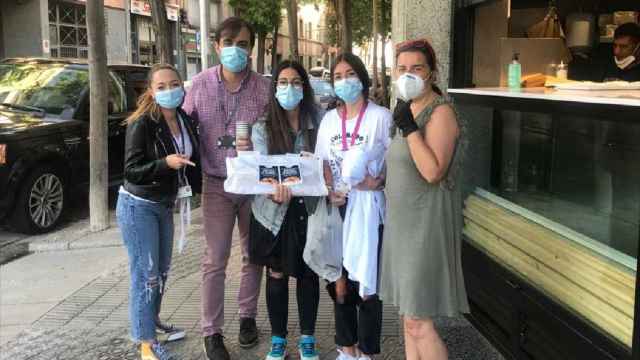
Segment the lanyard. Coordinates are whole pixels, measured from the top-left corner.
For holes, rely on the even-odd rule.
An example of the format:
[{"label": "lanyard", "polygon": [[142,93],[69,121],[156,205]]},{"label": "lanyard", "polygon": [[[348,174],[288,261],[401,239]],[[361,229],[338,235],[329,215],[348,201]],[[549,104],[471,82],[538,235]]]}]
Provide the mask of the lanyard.
[{"label": "lanyard", "polygon": [[[180,134],[182,146],[181,148],[172,133],[171,135],[171,139],[177,154],[184,154],[186,151],[185,136],[187,136],[183,130],[182,117],[177,113],[177,122],[180,130]],[[187,184],[186,175],[186,167],[184,167],[178,171],[179,182],[182,184]]]},{"label": "lanyard", "polygon": [[186,245],[186,233],[187,229],[191,226],[191,203],[190,198],[182,198],[178,199],[178,203],[180,210],[180,233],[178,241],[178,250],[181,255]]},{"label": "lanyard", "polygon": [[[237,93],[233,93],[229,92],[232,99],[233,104],[229,113],[227,113],[226,106],[226,96],[224,88],[225,88],[224,80],[221,80],[219,86],[217,87],[218,93],[218,99],[220,99],[220,105],[221,109],[224,114],[225,118],[224,126],[226,135],[229,126],[235,117],[239,107],[239,97]],[[223,76],[220,73],[219,76]],[[241,88],[243,85],[241,82]]]},{"label": "lanyard", "polygon": [[351,135],[351,142],[349,146],[347,146],[346,120],[347,113],[346,109],[341,113],[342,127],[342,150],[347,152],[348,147],[352,147],[355,143],[355,141],[358,135],[362,119],[366,111],[368,105],[368,101],[366,101],[361,108],[357,119],[355,127]]},{"label": "lanyard", "polygon": [[175,138],[172,133],[172,140],[176,153],[181,153],[186,152],[186,149],[184,135],[181,116],[178,113],[177,118],[177,122],[179,127],[181,139],[182,147],[178,144]]}]

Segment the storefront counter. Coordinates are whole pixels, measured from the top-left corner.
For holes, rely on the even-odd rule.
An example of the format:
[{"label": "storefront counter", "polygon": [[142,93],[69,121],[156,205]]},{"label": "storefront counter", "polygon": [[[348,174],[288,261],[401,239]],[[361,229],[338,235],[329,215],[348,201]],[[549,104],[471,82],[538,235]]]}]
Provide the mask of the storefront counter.
[{"label": "storefront counter", "polygon": [[560,91],[538,88],[517,91],[501,88],[449,89],[460,116],[465,119],[468,143],[464,180],[465,195],[463,265],[472,308],[471,319],[507,357],[522,359],[636,359],[634,317],[636,301],[636,275],[640,226],[640,91]]}]

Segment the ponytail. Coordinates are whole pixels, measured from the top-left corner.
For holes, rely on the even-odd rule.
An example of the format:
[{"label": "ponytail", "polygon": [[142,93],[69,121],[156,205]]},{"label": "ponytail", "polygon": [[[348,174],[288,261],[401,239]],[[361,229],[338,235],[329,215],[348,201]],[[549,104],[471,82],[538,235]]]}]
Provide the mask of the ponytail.
[{"label": "ponytail", "polygon": [[137,109],[124,121],[128,124],[131,124],[144,115],[150,115],[154,118],[159,118],[161,114],[160,108],[156,102],[153,96],[153,92],[151,88],[147,88],[143,94],[141,94],[137,101]]}]

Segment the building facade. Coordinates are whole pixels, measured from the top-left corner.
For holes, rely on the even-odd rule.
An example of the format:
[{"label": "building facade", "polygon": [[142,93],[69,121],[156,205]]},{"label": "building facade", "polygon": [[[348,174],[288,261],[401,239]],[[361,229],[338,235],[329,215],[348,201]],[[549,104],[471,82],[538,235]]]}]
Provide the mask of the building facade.
[{"label": "building facade", "polygon": [[[304,5],[299,8],[298,15],[298,50],[300,57],[300,61],[307,70],[316,67],[329,67],[330,61],[336,56],[337,48],[327,45],[326,5]],[[291,54],[290,49],[290,33],[286,9],[282,12],[282,20],[279,26],[277,49],[273,50],[273,38],[271,33],[267,40],[267,52],[265,56],[265,72],[270,73],[273,56],[277,56],[278,62],[289,58]],[[257,49],[254,49],[253,58],[257,60]],[[257,69],[257,64],[253,63],[254,69]]]},{"label": "building facade", "polygon": [[[51,57],[84,59],[88,57],[88,47],[85,8],[85,1],[57,0],[7,0],[0,3],[0,35],[1,39],[0,53],[1,57]],[[124,0],[106,0],[105,5],[105,31],[107,43],[107,50],[110,62],[128,62],[129,54],[128,47],[122,47],[123,42],[129,45],[130,41],[126,31],[127,27]]]},{"label": "building facade", "polygon": [[[42,57],[84,59],[88,58],[88,44],[86,20],[85,0],[7,0],[0,3],[0,56],[5,57]],[[157,62],[149,1],[145,0],[106,0],[104,9],[107,52],[109,61],[113,63],[130,63],[149,64]],[[182,11],[182,0],[166,0],[167,15],[170,23],[170,38],[175,43],[179,29],[178,25]]]},{"label": "building facade", "polygon": [[[0,2],[0,58],[17,57],[42,57],[80,59],[88,59],[88,42],[86,22],[85,0],[5,0]],[[158,61],[149,0],[105,0],[105,30],[108,60],[112,63],[154,64]],[[200,48],[200,17],[199,0],[165,0],[170,28],[170,38],[175,50],[175,63],[187,80],[202,70]],[[328,67],[337,50],[326,45],[326,15],[325,6],[306,5],[299,8],[298,16],[299,52],[303,65],[308,69],[318,66]],[[273,55],[279,60],[290,58],[289,39],[289,30],[286,11],[284,9],[280,28],[277,49],[273,50],[273,35],[268,36],[265,57],[265,72],[270,72]],[[217,63],[213,42],[213,29],[224,19],[236,13],[225,0],[210,0],[210,35],[211,63]],[[257,45],[254,50],[252,67],[257,70]]]}]

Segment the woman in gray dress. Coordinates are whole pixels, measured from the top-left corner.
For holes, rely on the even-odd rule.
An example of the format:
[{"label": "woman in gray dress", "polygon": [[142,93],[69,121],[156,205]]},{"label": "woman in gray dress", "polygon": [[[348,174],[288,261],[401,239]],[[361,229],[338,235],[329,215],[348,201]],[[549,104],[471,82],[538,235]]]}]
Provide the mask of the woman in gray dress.
[{"label": "woman in gray dress", "polygon": [[395,129],[387,157],[387,218],[385,224],[381,266],[380,295],[383,300],[397,306],[404,323],[406,358],[410,360],[447,360],[447,350],[432,321],[433,316],[456,316],[469,310],[460,261],[462,218],[462,204],[459,183],[459,171],[464,142],[464,125],[457,116],[452,105],[434,83],[437,73],[435,53],[427,40],[412,40],[396,45],[396,86],[400,98],[394,112]]}]

